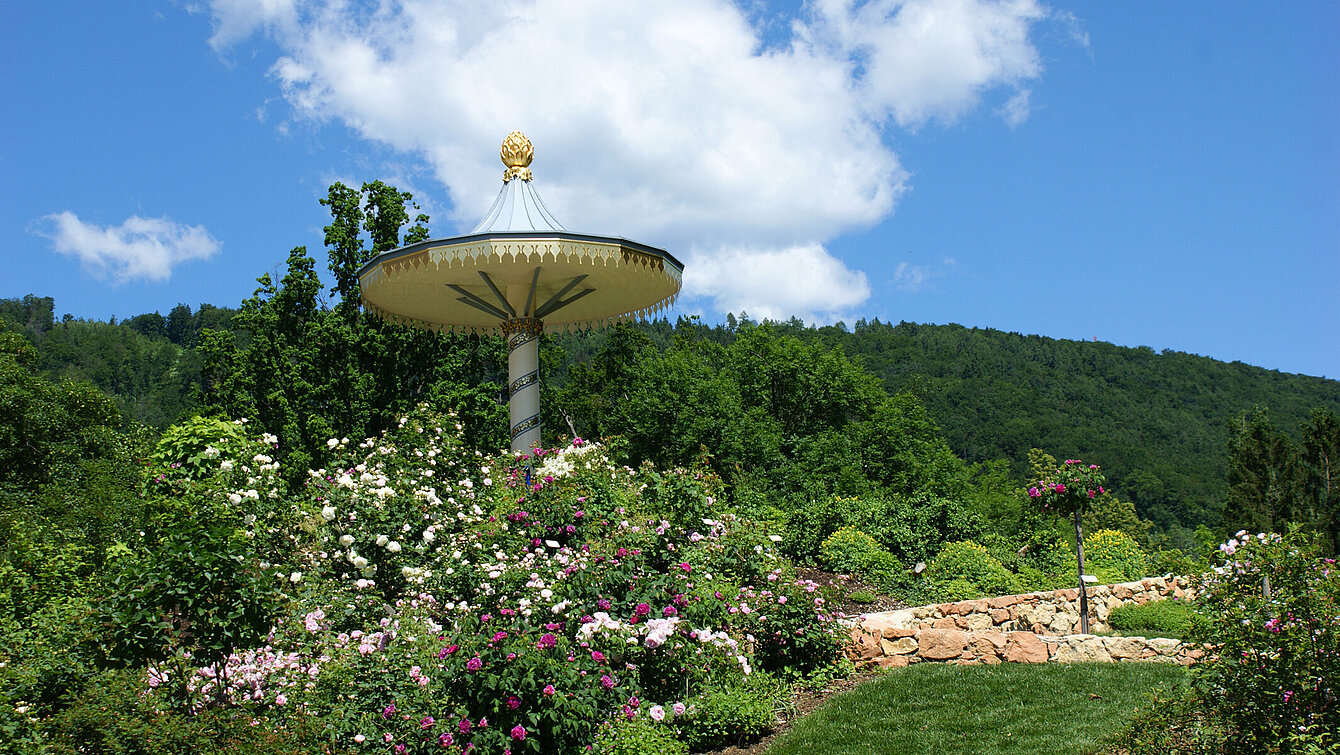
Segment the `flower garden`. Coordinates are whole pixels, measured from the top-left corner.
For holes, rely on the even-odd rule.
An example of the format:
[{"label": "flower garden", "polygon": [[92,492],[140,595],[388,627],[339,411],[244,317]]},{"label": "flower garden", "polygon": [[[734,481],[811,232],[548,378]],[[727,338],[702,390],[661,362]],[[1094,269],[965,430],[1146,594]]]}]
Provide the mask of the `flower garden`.
[{"label": "flower garden", "polygon": [[841,628],[813,583],[802,581],[776,549],[781,537],[725,510],[715,477],[700,472],[625,468],[612,463],[600,445],[577,440],[564,449],[535,451],[533,458],[485,457],[464,450],[454,418],[420,408],[379,439],[328,442],[344,462],[311,472],[303,490],[287,491],[277,475],[272,435],[246,443],[243,428],[215,439],[199,426],[165,438],[160,472],[148,482],[197,505],[185,520],[164,516],[162,531],[145,533],[146,556],[120,578],[127,588],[97,603],[102,650],[111,662],[143,672],[142,702],[162,712],[228,712],[229,719],[282,735],[281,741],[328,752],[574,752],[657,740],[672,748],[711,747],[770,727],[773,703],[794,682],[842,673]]},{"label": "flower garden", "polygon": [[[111,556],[114,578],[105,591],[37,615],[0,660],[7,698],[0,707],[0,743],[19,752],[631,753],[708,751],[770,731],[798,686],[819,687],[853,669],[843,651],[850,632],[822,586],[801,578],[782,545],[816,540],[819,561],[891,591],[943,600],[1013,592],[1042,572],[1014,562],[988,539],[945,543],[918,583],[878,541],[849,523],[830,532],[806,532],[745,515],[725,501],[722,482],[708,470],[621,467],[602,444],[579,441],[526,458],[467,451],[457,419],[420,406],[377,439],[327,441],[334,462],[292,487],[281,479],[274,435],[251,439],[245,422],[193,419],[165,432],[143,477],[143,496],[155,509]],[[1241,533],[1220,549],[1224,564],[1196,583],[1202,617],[1190,623],[1189,638],[1220,649],[1193,672],[1194,689],[1157,715],[1208,716],[1224,730],[1248,752],[1329,752],[1338,718],[1334,678],[1340,659],[1337,575],[1298,532],[1284,537]],[[1099,530],[1082,541],[1093,563],[1119,579],[1143,577],[1150,559],[1122,532]],[[1159,752],[1179,730],[1177,722],[1144,722],[1128,731],[1127,752]],[[1059,542],[1042,557],[1058,563],[1051,578],[1073,584],[1074,553]],[[1187,735],[1174,749],[1214,752],[1212,742]],[[1026,495],[1054,506],[1059,480]],[[1092,477],[1097,469],[1071,464],[1059,470]]]}]

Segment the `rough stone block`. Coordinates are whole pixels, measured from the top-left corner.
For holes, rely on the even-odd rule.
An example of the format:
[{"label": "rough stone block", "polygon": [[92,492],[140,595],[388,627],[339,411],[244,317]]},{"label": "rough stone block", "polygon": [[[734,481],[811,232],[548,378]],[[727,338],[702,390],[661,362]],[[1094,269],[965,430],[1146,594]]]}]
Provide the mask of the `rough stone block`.
[{"label": "rough stone block", "polygon": [[992,598],[987,601],[988,608],[993,609],[1003,609],[1017,604],[1021,602],[1022,596],[1004,596]]},{"label": "rough stone block", "polygon": [[1077,638],[1068,638],[1067,642],[1059,647],[1052,659],[1055,662],[1069,663],[1078,662],[1112,662],[1112,657],[1103,646],[1100,638],[1088,636]]},{"label": "rough stone block", "polygon": [[1040,663],[1047,662],[1049,658],[1049,652],[1045,643],[1036,635],[1030,632],[1013,632],[1008,634],[1002,656],[1005,661],[1016,663]]},{"label": "rough stone block", "polygon": [[964,628],[971,631],[981,631],[990,629],[993,625],[991,618],[986,613],[974,613],[963,617]]},{"label": "rough stone block", "polygon": [[931,660],[944,660],[960,657],[966,649],[969,638],[967,632],[945,629],[928,629],[918,633],[917,639],[919,646],[919,656]]},{"label": "rough stone block", "polygon": [[918,648],[918,641],[913,637],[903,637],[895,640],[883,639],[880,643],[882,651],[885,656],[899,655],[911,653],[915,653]]},{"label": "rough stone block", "polygon": [[1010,611],[1005,608],[993,608],[988,611],[988,614],[993,624],[1000,624],[1010,621],[1012,617]]}]

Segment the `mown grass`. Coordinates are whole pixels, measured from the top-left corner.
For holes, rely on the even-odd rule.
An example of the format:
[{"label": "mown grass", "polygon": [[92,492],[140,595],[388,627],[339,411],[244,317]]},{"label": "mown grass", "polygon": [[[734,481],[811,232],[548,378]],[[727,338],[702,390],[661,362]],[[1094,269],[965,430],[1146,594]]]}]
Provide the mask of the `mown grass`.
[{"label": "mown grass", "polygon": [[1185,670],[1178,665],[1149,663],[1070,664],[1004,664],[996,666],[959,666],[925,663],[890,671],[881,678],[833,698],[809,716],[799,721],[767,751],[767,755],[796,755],[812,753],[875,753],[891,755],[970,753],[975,755],[1041,753],[1059,755],[1091,753],[1119,732],[1142,707],[1149,707],[1151,693],[1158,689],[1169,690],[1185,682]]}]

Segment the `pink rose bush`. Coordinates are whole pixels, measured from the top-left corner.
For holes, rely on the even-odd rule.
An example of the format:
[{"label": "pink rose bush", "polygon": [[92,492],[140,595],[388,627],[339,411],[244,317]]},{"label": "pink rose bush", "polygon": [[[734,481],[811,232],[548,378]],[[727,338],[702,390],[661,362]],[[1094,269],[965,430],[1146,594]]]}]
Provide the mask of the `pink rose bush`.
[{"label": "pink rose bush", "polygon": [[[1214,647],[1214,657],[1193,667],[1194,686],[1207,707],[1230,724],[1234,744],[1243,752],[1321,752],[1321,733],[1340,731],[1340,572],[1333,558],[1322,558],[1305,533],[1298,531],[1285,535],[1241,531],[1219,548],[1224,561],[1200,577],[1196,588],[1202,621],[1195,625],[1196,639]],[[1281,750],[1288,743],[1293,749]]]}]

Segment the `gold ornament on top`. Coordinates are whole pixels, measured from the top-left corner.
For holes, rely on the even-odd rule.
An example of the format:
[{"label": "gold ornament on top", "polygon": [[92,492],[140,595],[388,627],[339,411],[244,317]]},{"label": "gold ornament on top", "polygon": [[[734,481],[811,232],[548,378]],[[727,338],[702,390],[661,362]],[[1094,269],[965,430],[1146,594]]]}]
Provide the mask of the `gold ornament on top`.
[{"label": "gold ornament on top", "polygon": [[503,179],[505,183],[515,178],[530,182],[533,177],[529,167],[534,157],[533,146],[521,131],[514,131],[509,134],[503,142],[500,149],[500,158],[505,167]]}]

